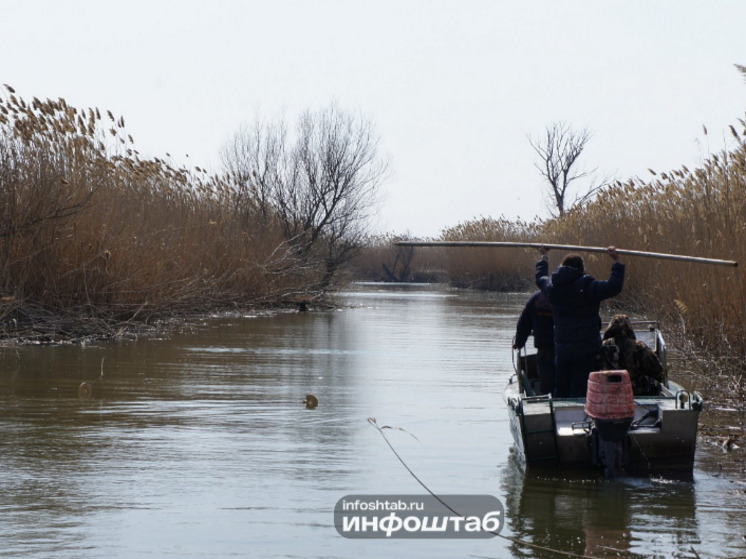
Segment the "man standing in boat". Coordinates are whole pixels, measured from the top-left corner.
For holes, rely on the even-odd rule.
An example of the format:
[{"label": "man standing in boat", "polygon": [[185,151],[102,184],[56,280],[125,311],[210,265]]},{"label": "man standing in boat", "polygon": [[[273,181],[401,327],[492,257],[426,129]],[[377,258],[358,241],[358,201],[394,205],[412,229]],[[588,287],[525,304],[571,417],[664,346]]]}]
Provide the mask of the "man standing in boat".
[{"label": "man standing in boat", "polygon": [[542,394],[553,394],[555,379],[554,324],[551,304],[549,300],[541,291],[537,290],[528,300],[519,318],[516,328],[516,332],[513,349],[522,349],[533,332],[534,346],[537,350],[537,370],[539,378],[539,389]]},{"label": "man standing in boat", "polygon": [[549,277],[548,250],[543,246],[539,250],[542,256],[536,266],[536,283],[540,291],[549,298],[553,309],[556,375],[554,397],[585,397],[589,374],[597,368],[599,352],[602,344],[601,333],[600,302],[621,293],[623,285],[625,268],[614,246],[607,247],[607,251],[613,262],[609,279],[605,281],[596,279],[586,273],[583,258],[576,254],[567,254],[559,267]]}]

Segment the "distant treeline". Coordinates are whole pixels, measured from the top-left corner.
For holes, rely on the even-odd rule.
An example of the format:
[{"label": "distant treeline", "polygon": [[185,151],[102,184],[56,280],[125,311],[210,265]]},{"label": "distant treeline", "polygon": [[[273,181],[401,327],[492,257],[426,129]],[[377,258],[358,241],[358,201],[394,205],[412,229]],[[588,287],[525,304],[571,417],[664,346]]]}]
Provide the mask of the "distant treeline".
[{"label": "distant treeline", "polygon": [[[444,230],[437,240],[538,242],[572,245],[609,246],[636,250],[736,260],[741,264],[738,268],[714,266],[636,257],[623,257],[628,271],[623,295],[612,303],[630,312],[657,318],[679,333],[691,356],[720,356],[716,367],[743,369],[746,362],[746,277],[741,269],[746,263],[746,145],[741,134],[731,127],[736,146],[732,149],[713,155],[699,168],[657,173],[651,170],[650,180],[636,178],[610,185],[592,201],[556,219],[531,222],[513,222],[503,219],[480,218]],[[454,286],[498,290],[532,290],[534,285],[533,270],[538,255],[535,249],[443,249],[394,247],[392,236],[372,239],[358,264],[359,275],[369,279],[409,281],[420,277],[442,276]],[[604,279],[608,276],[611,261],[603,254],[583,253],[589,273]],[[739,376],[733,388],[746,395],[746,383]],[[558,265],[563,255],[550,252],[550,265]],[[708,372],[713,379],[716,371]]]},{"label": "distant treeline", "polygon": [[7,85],[0,93],[0,292],[0,337],[53,338],[117,333],[125,322],[140,324],[184,314],[253,305],[309,304],[325,293],[360,246],[365,220],[386,165],[377,155],[377,141],[368,122],[345,114],[335,105],[321,112],[302,115],[295,130],[288,131],[283,123],[242,130],[223,153],[226,170],[217,176],[198,168],[174,167],[168,156],[143,158],[125,128],[124,119],[95,108],[77,109],[63,99],[26,101]]}]

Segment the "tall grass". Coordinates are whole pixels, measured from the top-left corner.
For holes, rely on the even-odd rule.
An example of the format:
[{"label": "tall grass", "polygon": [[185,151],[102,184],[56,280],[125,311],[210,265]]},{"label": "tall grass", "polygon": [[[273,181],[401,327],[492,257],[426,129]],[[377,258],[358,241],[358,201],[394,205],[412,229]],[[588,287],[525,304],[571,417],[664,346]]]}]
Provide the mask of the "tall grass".
[{"label": "tall grass", "polygon": [[[687,167],[659,174],[652,171],[652,180],[635,179],[616,184],[589,205],[563,219],[547,223],[547,238],[567,240],[571,238],[581,244],[612,245],[633,249],[737,260],[741,267],[733,268],[638,258],[625,258],[628,265],[627,278],[623,294],[625,302],[661,319],[678,332],[679,345],[686,348],[691,357],[706,355],[710,357],[707,373],[713,383],[719,369],[746,369],[746,279],[741,268],[746,262],[746,146],[733,128],[738,144],[734,149],[713,155],[698,168],[690,171]],[[718,356],[713,368],[712,356]],[[738,388],[746,394],[743,383]]]},{"label": "tall grass", "polygon": [[[711,387],[730,388],[729,394],[746,406],[746,277],[742,269],[746,262],[746,142],[734,127],[730,127],[736,146],[712,155],[693,171],[686,167],[660,173],[652,171],[649,180],[637,178],[613,184],[588,203],[553,220],[526,222],[480,217],[443,230],[440,241],[517,241],[537,243],[617,247],[635,250],[735,260],[741,264],[736,268],[630,256],[623,257],[627,269],[623,293],[606,306],[607,314],[621,308],[631,314],[657,319],[666,327],[676,347],[682,351],[695,375],[697,389],[706,391]],[[533,249],[427,248],[416,251],[435,253],[441,260],[449,282],[454,286],[483,289],[510,290],[534,288],[534,268],[538,253]],[[595,277],[605,279],[609,275],[610,261],[604,254],[585,253],[586,269]],[[563,254],[550,251],[550,266],[558,265]],[[378,259],[385,253],[385,247],[378,247]],[[739,122],[746,128],[746,119]]]},{"label": "tall grass", "polygon": [[[707,365],[701,368],[711,383],[718,381],[718,370],[746,370],[746,277],[741,269],[746,263],[746,145],[733,126],[731,131],[737,141],[735,147],[710,156],[700,167],[691,170],[686,167],[663,173],[652,172],[649,180],[635,178],[612,185],[591,202],[556,219],[527,223],[481,218],[444,230],[442,240],[518,241],[597,246],[615,245],[619,248],[737,260],[741,267],[733,268],[636,257],[623,257],[627,267],[624,291],[614,302],[630,312],[657,318],[676,333],[677,344],[688,352],[689,357],[708,356]],[[532,288],[536,251],[516,249],[448,249],[443,253],[451,282],[457,285],[495,289]],[[599,278],[608,278],[610,261],[605,255],[584,254],[589,273]],[[741,376],[735,376],[736,390],[746,397],[746,384]],[[551,266],[558,265],[562,255],[551,251]]]},{"label": "tall grass", "polygon": [[[533,277],[529,272],[535,260],[536,251],[514,250],[497,250],[489,248],[466,248],[457,250],[444,249],[447,270],[451,283],[457,287],[508,291],[525,289],[533,284]],[[539,225],[535,223],[510,221],[502,217],[498,219],[483,217],[443,230],[441,237],[446,241],[503,241],[539,242]]]},{"label": "tall grass", "polygon": [[200,168],[175,168],[164,158],[141,158],[125,128],[124,119],[96,108],[78,109],[67,104],[64,99],[25,102],[8,86],[0,99],[0,290],[7,296],[0,309],[6,333],[20,324],[33,326],[43,316],[72,315],[105,321],[144,320],[181,313],[248,304],[274,303],[303,294],[311,297],[323,271],[290,250],[274,220],[265,217],[260,221],[227,178],[210,175]]}]

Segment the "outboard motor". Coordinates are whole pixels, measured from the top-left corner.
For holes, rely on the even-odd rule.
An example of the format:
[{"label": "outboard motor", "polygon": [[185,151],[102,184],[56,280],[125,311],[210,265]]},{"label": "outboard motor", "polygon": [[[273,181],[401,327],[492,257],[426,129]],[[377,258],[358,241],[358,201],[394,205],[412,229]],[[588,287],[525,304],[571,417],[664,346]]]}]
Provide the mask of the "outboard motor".
[{"label": "outboard motor", "polygon": [[593,419],[594,426],[591,437],[592,457],[596,464],[604,467],[606,477],[613,478],[621,474],[629,451],[627,433],[633,419],[635,408],[633,391],[628,371],[623,370],[591,372],[589,376],[585,410],[586,414]]}]

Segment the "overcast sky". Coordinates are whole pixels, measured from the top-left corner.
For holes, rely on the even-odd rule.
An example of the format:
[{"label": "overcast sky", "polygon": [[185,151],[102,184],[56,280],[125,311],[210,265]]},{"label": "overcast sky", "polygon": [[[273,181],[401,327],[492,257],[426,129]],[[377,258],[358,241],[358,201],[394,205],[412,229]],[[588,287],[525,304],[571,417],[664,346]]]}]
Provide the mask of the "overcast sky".
[{"label": "overcast sky", "polygon": [[733,145],[726,126],[737,123],[746,110],[746,81],[733,64],[746,65],[746,3],[742,0],[605,0],[491,0],[218,0],[36,1],[0,0],[0,83],[10,84],[24,99],[64,97],[73,106],[106,108],[123,117],[138,149],[150,157],[171,153],[174,162],[220,170],[220,148],[244,125],[260,116],[271,120],[284,113],[291,122],[301,110],[325,108],[334,100],[346,111],[360,112],[373,122],[392,165],[375,227],[379,230],[433,237],[443,228],[480,216],[529,219],[548,216],[534,153],[526,137],[540,135],[549,124],[560,121],[593,134],[580,163],[587,170],[598,169],[598,177],[649,177],[648,167],[660,171],[696,166],[708,155]]}]

